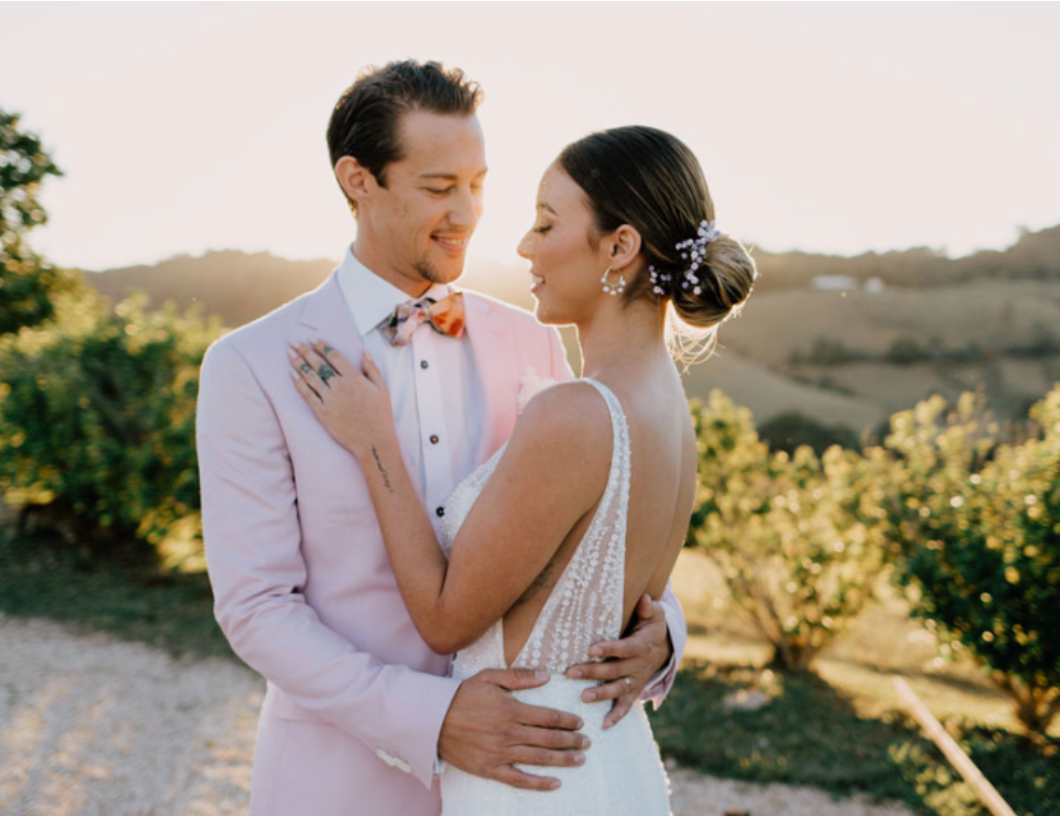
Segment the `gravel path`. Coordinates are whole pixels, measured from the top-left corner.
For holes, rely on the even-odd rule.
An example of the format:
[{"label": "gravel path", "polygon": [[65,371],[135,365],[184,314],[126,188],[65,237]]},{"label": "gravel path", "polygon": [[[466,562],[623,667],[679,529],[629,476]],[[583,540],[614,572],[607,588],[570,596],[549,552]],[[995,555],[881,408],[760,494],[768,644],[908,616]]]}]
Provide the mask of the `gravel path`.
[{"label": "gravel path", "polygon": [[[226,816],[246,813],[257,712],[262,700],[263,682],[253,672],[223,659],[177,661],[148,646],[122,642],[101,634],[78,635],[51,621],[0,618],[0,813],[4,816]],[[903,807],[873,805],[859,798],[836,800],[817,790],[779,785],[758,785],[716,779],[681,769],[671,769],[674,816],[721,816],[727,808],[742,808],[754,816],[913,816]]]}]

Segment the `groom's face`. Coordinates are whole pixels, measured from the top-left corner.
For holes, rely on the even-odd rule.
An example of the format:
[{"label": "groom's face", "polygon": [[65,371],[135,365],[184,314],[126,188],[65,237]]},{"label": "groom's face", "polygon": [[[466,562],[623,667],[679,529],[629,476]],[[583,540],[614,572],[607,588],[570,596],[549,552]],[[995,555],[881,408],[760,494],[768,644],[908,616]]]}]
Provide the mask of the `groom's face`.
[{"label": "groom's face", "polygon": [[398,130],[404,158],[385,167],[386,187],[381,187],[371,179],[368,199],[360,201],[359,230],[371,235],[375,250],[389,269],[390,275],[401,275],[408,288],[428,282],[448,283],[458,278],[463,271],[468,243],[483,211],[483,183],[487,171],[482,131],[477,117],[410,111],[401,115]]}]

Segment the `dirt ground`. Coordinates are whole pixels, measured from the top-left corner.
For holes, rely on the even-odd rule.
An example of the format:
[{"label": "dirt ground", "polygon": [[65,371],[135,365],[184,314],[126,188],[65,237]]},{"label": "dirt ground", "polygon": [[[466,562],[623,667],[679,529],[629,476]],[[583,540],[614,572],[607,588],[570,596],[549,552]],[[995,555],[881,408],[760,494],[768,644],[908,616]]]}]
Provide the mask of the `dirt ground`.
[{"label": "dirt ground", "polygon": [[[263,695],[263,681],[254,673],[228,660],[175,660],[159,650],[97,634],[83,635],[50,621],[0,618],[0,813],[4,816],[225,816],[247,813],[257,712]],[[711,778],[685,769],[670,767],[674,816],[719,816],[734,808],[759,816],[912,816],[903,806],[874,804],[860,798],[836,799],[818,790],[780,785],[758,785]]]}]

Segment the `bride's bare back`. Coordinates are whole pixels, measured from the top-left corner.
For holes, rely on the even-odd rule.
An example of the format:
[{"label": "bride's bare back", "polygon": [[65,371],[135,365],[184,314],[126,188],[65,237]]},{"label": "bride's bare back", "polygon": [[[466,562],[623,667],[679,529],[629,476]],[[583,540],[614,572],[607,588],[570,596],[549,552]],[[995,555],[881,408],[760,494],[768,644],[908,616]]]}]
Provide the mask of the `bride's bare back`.
[{"label": "bride's bare back", "polygon": [[[615,393],[628,424],[631,460],[623,591],[622,629],[626,629],[639,598],[646,592],[657,600],[662,594],[684,541],[694,499],[696,479],[696,452],[694,432],[680,379],[671,364],[655,365],[599,379]],[[503,618],[505,664],[511,665],[523,648],[555,586],[581,544],[598,509],[598,502],[579,519],[544,569]],[[601,497],[607,484],[612,454],[610,419],[606,404],[601,399],[598,405],[588,406],[593,413],[590,424],[604,431],[591,457],[556,463],[557,467],[576,468],[597,487]]]}]

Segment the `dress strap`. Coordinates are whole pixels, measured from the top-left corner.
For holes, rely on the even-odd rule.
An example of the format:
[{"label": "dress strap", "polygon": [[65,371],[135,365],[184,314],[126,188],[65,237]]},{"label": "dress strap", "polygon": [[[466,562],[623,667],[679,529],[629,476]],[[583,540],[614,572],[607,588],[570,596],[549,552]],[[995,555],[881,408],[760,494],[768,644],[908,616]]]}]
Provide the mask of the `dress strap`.
[{"label": "dress strap", "polygon": [[628,422],[620,401],[610,387],[599,381],[591,378],[582,378],[581,381],[593,386],[603,397],[611,415],[615,439],[616,454],[620,435],[624,445],[628,445]]}]

